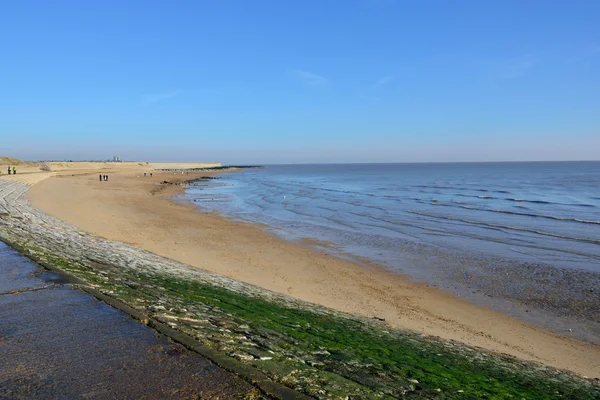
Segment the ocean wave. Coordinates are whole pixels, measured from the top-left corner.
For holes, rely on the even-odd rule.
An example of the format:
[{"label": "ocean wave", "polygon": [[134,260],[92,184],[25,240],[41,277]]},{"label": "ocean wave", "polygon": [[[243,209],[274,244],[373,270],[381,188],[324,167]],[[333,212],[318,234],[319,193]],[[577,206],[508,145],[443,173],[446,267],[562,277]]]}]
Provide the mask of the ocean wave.
[{"label": "ocean wave", "polygon": [[309,187],[309,189],[312,189],[318,191],[324,191],[329,192],[340,193],[365,196],[372,197],[378,196],[376,194],[363,192],[361,191],[353,191],[347,190],[333,189],[325,188],[313,187]]},{"label": "ocean wave", "polygon": [[[593,204],[579,203],[567,203],[555,202],[544,200],[510,197],[496,197],[489,195],[480,195],[461,193],[452,193],[451,196],[487,200],[501,200],[516,203],[522,203],[546,205],[557,205],[577,207],[595,208],[597,206]],[[510,192],[505,190],[470,189],[449,187],[427,186],[420,185],[415,187],[432,188],[445,188],[460,191],[482,192],[491,193],[497,193],[510,194]],[[422,193],[441,194],[436,192],[436,193],[421,191]],[[590,197],[593,199],[600,199],[595,197]]]},{"label": "ocean wave", "polygon": [[[531,212],[522,212],[507,210],[484,208],[474,206],[458,202],[448,203],[444,203],[434,199],[431,201],[430,205],[439,206],[459,208],[470,210],[514,215],[548,219],[560,221],[581,223],[585,224],[600,225],[600,220],[589,220],[578,218],[568,217],[564,217],[542,214]],[[528,209],[525,207],[521,207],[519,208]]]},{"label": "ocean wave", "polygon": [[539,204],[558,205],[572,206],[581,207],[595,207],[597,206],[589,204],[583,203],[567,203],[553,202],[542,200],[518,199],[520,198],[505,198],[505,200],[514,202],[525,203]]},{"label": "ocean wave", "polygon": [[600,225],[600,221],[593,220],[589,220],[577,218],[555,216],[549,215],[540,214],[528,212],[520,212],[507,210],[493,209],[489,209],[467,206],[461,206],[461,208],[472,210],[483,211],[513,215],[522,216],[527,216],[537,218],[549,219],[554,220],[560,221],[581,223],[585,224]]},{"label": "ocean wave", "polygon": [[[461,191],[480,192],[499,193],[506,194],[510,194],[511,192],[506,190],[500,189],[496,189],[472,188],[453,186],[431,185],[413,185],[410,187],[425,189],[441,189]],[[421,191],[424,192],[426,191]]]},{"label": "ocean wave", "polygon": [[410,213],[427,217],[462,222],[468,224],[486,227],[493,229],[500,229],[524,232],[533,233],[540,235],[575,241],[591,243],[600,245],[600,239],[595,239],[583,237],[574,237],[550,232],[540,231],[542,230],[524,228],[491,223],[446,216],[435,215],[414,211],[409,211]]},{"label": "ocean wave", "polygon": [[538,218],[550,219],[559,221],[574,222],[588,224],[600,225],[600,221],[592,220],[587,220],[578,218],[562,217],[549,215],[537,214],[535,213],[515,212],[507,210],[497,210],[494,209],[490,210],[485,210],[499,213],[511,214],[515,215],[528,216]]},{"label": "ocean wave", "polygon": [[554,203],[546,201],[540,200],[530,200],[526,199],[510,198],[505,198],[505,200],[516,202],[521,202],[537,204],[560,204],[558,203]]}]

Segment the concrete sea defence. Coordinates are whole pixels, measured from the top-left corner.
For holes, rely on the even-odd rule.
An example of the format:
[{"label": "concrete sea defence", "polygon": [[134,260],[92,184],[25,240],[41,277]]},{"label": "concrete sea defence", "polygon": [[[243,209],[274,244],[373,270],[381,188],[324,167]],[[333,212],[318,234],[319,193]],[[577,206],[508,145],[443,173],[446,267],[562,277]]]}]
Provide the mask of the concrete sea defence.
[{"label": "concrete sea defence", "polygon": [[203,357],[147,327],[95,299],[88,294],[72,288],[69,282],[33,263],[0,242],[0,399],[65,399],[84,398],[88,399],[131,398],[190,399],[194,398],[255,400],[263,397],[257,389],[244,380],[217,367]]},{"label": "concrete sea defence", "polygon": [[77,228],[44,214],[30,205],[24,196],[29,186],[16,181],[0,180],[0,239],[43,265],[60,270],[79,280],[81,288],[92,292],[109,303],[114,300],[127,305],[138,319],[182,341],[192,338],[213,361],[230,369],[245,368],[248,379],[258,382],[274,381],[314,398],[388,398],[409,397],[440,398],[600,398],[599,382],[561,371],[468,347],[457,343],[389,329],[380,322],[347,315],[197,269],[128,245],[92,236]]}]

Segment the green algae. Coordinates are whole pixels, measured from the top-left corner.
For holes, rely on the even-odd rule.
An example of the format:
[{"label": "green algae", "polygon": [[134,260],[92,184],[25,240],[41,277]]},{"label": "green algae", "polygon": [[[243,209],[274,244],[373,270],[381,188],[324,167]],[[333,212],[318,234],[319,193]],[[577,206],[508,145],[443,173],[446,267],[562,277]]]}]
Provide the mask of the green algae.
[{"label": "green algae", "polygon": [[238,292],[224,287],[163,274],[149,273],[75,261],[50,253],[29,243],[16,244],[34,260],[65,272],[136,309],[145,311],[157,320],[168,323],[205,345],[231,356],[263,372],[273,379],[315,398],[420,398],[514,399],[600,399],[598,386],[572,375],[447,341],[439,340],[404,331],[390,330],[381,324],[343,315],[293,306]]},{"label": "green algae", "polygon": [[284,306],[239,294],[223,288],[166,277],[152,277],[170,291],[190,301],[213,305],[245,322],[259,333],[269,330],[290,339],[282,346],[296,354],[317,354],[310,363],[320,370],[335,374],[362,385],[392,396],[453,397],[486,399],[515,398],[540,399],[554,398],[587,399],[600,398],[598,391],[589,384],[556,376],[549,378],[545,373],[523,365],[516,360],[490,355],[483,355],[478,351],[406,332],[386,331],[380,327],[357,320],[340,318]]}]

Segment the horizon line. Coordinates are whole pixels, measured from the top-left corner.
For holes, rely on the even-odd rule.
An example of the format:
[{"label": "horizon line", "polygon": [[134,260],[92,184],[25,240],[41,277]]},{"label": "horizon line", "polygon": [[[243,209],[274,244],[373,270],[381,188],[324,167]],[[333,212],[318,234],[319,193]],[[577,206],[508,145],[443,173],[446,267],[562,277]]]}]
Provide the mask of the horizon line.
[{"label": "horizon line", "polygon": [[[591,159],[583,159],[581,160],[510,160],[478,161],[472,160],[450,161],[392,161],[378,162],[374,161],[354,162],[299,162],[251,163],[245,162],[241,164],[249,165],[344,165],[353,164],[357,165],[364,164],[438,164],[466,164],[489,163],[564,163],[587,162],[600,162],[600,159],[593,160]],[[21,159],[21,161],[30,162],[92,162],[115,163],[129,163],[133,162],[137,163],[141,162],[154,163],[220,163],[223,165],[233,165],[241,163],[229,163],[225,164],[219,161],[177,161],[173,160],[169,161],[133,160],[123,160],[116,162],[112,160],[104,159],[82,159],[78,160],[72,159],[59,159],[31,160]]]}]

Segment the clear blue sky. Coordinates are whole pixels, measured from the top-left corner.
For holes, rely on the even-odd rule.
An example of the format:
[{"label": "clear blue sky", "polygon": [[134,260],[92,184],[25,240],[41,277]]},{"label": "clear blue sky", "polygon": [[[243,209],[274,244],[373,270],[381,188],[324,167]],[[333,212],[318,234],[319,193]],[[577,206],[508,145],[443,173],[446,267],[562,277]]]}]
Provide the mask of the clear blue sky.
[{"label": "clear blue sky", "polygon": [[510,160],[600,159],[600,1],[447,1],[353,0],[83,1],[18,1],[0,1],[0,153],[30,159],[74,159],[119,157],[140,160],[217,160],[228,163]]}]

